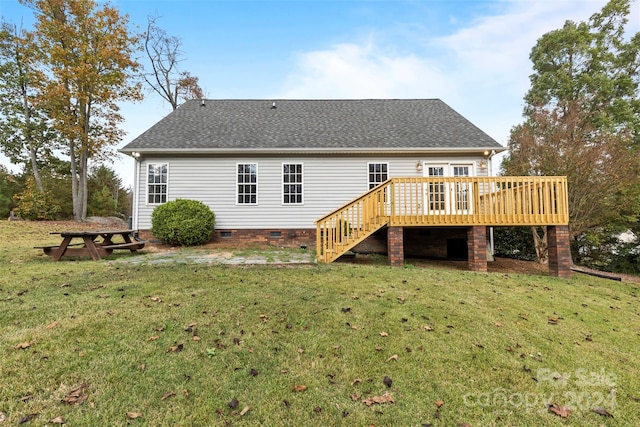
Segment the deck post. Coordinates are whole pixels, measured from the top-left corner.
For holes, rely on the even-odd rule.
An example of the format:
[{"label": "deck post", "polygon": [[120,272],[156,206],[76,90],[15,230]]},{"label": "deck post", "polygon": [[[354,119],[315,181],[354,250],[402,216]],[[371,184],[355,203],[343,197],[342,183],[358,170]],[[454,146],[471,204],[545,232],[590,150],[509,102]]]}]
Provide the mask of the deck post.
[{"label": "deck post", "polygon": [[487,272],[487,230],[485,226],[473,226],[468,229],[467,234],[468,256],[468,263],[470,271]]},{"label": "deck post", "polygon": [[549,273],[552,275],[563,278],[571,278],[571,256],[569,242],[569,231],[567,225],[557,225],[555,226],[548,226],[547,232],[548,246],[548,255]]},{"label": "deck post", "polygon": [[404,232],[403,227],[393,226],[389,226],[387,232],[387,241],[388,257],[390,266],[395,267],[404,265],[404,247],[403,236]]}]

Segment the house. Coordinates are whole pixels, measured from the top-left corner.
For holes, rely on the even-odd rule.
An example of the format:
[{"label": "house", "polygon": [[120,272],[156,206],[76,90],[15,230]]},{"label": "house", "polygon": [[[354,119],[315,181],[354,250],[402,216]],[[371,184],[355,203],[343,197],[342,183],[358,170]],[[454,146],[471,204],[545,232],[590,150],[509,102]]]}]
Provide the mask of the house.
[{"label": "house", "polygon": [[[181,198],[201,200],[216,213],[215,241],[261,241],[283,246],[316,246],[319,261],[332,261],[348,249],[389,252],[391,264],[402,263],[405,254],[442,257],[469,257],[472,269],[486,269],[486,230],[489,225],[530,225],[529,219],[515,220],[504,217],[508,199],[499,192],[507,188],[530,189],[539,184],[526,181],[515,183],[490,181],[492,155],[506,149],[439,99],[379,100],[193,100],[186,102],[120,150],[136,159],[133,217],[133,228],[150,231],[153,208],[167,201]],[[553,198],[526,215],[543,214],[545,225],[566,225],[565,211],[551,218],[546,213],[560,204]],[[527,204],[517,190],[509,191],[519,198],[513,209],[535,204],[531,191]],[[477,218],[488,205],[500,207],[503,211]],[[484,242],[472,249],[474,238]]]}]

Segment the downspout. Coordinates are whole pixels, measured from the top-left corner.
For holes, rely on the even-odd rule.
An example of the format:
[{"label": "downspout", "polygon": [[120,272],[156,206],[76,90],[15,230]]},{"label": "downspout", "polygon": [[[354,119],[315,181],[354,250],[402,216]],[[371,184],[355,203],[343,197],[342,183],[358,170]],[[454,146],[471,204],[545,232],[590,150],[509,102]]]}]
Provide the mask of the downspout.
[{"label": "downspout", "polygon": [[[495,260],[495,256],[494,233],[494,227],[489,227],[489,248],[492,260]],[[492,158],[497,153],[493,149],[489,154],[487,159],[488,167],[488,175],[489,177],[493,176],[493,165]]]},{"label": "downspout", "polygon": [[135,235],[139,234],[138,233],[139,219],[139,202],[140,198],[139,194],[140,192],[139,185],[140,163],[139,156],[140,158],[140,153],[136,152],[132,152],[132,156],[134,160],[134,190],[133,197],[132,218],[133,216],[132,225],[132,229],[136,230]]}]

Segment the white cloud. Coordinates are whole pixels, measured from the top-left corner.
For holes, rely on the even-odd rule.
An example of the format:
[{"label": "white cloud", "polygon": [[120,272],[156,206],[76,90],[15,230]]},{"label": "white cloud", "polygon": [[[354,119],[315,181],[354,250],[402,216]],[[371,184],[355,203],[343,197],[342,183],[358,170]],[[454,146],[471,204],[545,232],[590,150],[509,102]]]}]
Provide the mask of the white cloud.
[{"label": "white cloud", "polygon": [[[372,34],[365,40],[335,45],[323,50],[300,53],[293,71],[287,79],[283,97],[292,98],[441,98],[504,145],[511,127],[521,121],[522,99],[529,86],[530,64],[529,53],[539,37],[545,33],[562,26],[566,20],[585,21],[605,4],[606,0],[534,1],[509,0],[501,3],[501,11],[488,16],[480,17],[463,28],[430,40],[420,48],[413,47],[411,52],[398,55],[397,51],[407,52],[406,45],[416,46],[422,35],[415,32],[413,40],[391,41],[389,37],[375,38]],[[378,42],[383,38],[385,43]]]},{"label": "white cloud", "polygon": [[362,44],[348,43],[336,45],[327,50],[317,51],[300,54],[297,60],[297,71],[287,78],[286,88],[283,97],[288,98],[419,98],[431,93],[430,98],[444,95],[449,88],[445,73],[427,60],[414,54],[402,56],[384,50],[375,43],[372,36],[368,41]]}]

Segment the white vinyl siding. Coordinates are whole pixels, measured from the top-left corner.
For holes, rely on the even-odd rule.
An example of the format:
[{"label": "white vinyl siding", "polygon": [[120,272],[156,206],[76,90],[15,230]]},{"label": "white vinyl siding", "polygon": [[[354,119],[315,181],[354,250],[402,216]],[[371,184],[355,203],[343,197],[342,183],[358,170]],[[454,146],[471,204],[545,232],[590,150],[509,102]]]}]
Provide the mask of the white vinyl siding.
[{"label": "white vinyl siding", "polygon": [[168,194],[168,163],[153,163],[148,165],[147,186],[147,204],[161,204],[166,203]]},{"label": "white vinyl siding", "polygon": [[[178,157],[158,156],[142,161],[137,190],[141,195],[146,195],[148,164],[169,164],[167,201],[178,199],[192,199],[202,201],[216,213],[216,229],[276,229],[315,228],[315,221],[335,209],[352,200],[368,190],[368,179],[369,163],[388,163],[388,177],[421,177],[424,173],[416,168],[416,156],[399,156],[390,158],[386,156],[325,156],[316,154],[307,156],[301,155],[279,156],[256,155],[249,158],[231,155],[225,156],[210,156]],[[238,205],[237,200],[237,168],[238,164],[257,164],[259,168],[256,205]],[[303,204],[283,205],[283,164],[303,164]],[[143,230],[151,228],[151,215],[156,205],[148,205],[146,196],[141,197],[135,221],[136,227]],[[480,160],[469,157],[459,157],[454,160],[447,158],[442,160],[456,165],[471,164]]]}]

